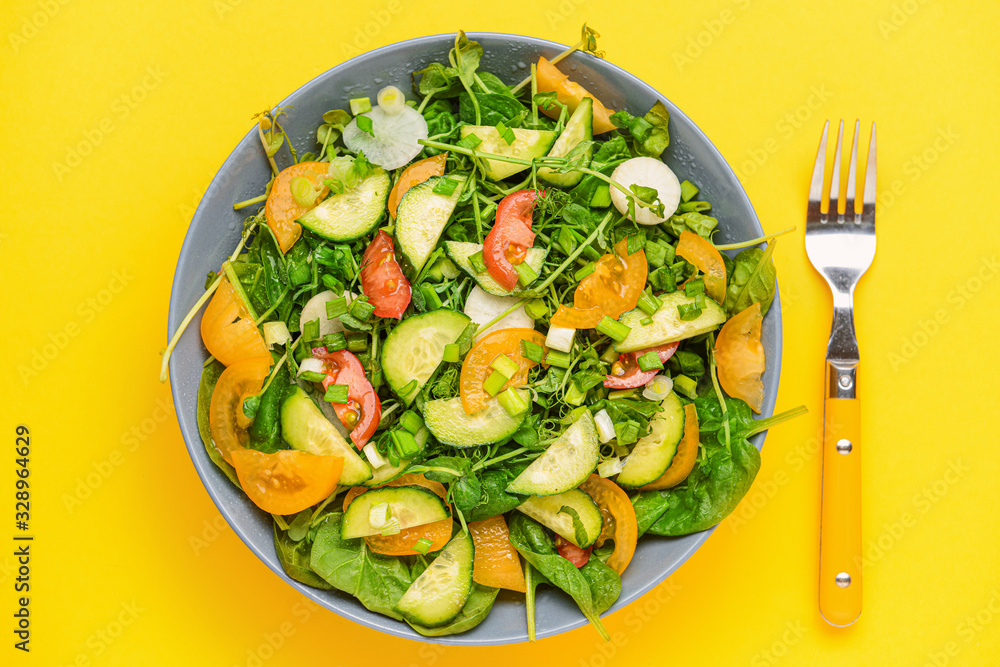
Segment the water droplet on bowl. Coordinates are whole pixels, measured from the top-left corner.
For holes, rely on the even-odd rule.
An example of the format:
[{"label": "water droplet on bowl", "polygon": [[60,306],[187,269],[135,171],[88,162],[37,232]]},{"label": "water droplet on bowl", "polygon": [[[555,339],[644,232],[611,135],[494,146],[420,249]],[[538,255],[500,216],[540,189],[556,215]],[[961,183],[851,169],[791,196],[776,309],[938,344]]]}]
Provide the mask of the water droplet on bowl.
[{"label": "water droplet on bowl", "polygon": [[570,65],[570,69],[573,71],[577,70],[578,68],[578,67],[577,63],[571,63]]},{"label": "water droplet on bowl", "polygon": [[528,66],[525,62],[521,61],[520,60],[517,64],[518,68],[523,70],[528,68]]},{"label": "water droplet on bowl", "polygon": [[377,77],[373,79],[374,83],[379,85],[383,83],[383,79],[379,77]]}]

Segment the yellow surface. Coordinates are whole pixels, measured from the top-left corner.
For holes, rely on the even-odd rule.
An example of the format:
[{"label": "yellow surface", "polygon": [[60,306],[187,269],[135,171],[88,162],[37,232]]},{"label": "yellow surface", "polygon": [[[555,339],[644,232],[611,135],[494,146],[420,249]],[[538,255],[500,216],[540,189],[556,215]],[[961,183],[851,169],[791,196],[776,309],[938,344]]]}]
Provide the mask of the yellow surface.
[{"label": "yellow surface", "polygon": [[[1000,304],[995,210],[995,156],[1000,152],[997,3],[902,0],[790,3],[749,0],[645,3],[640,9],[593,1],[475,3],[461,14],[457,3],[385,1],[276,3],[250,0],[103,2],[95,0],[7,0],[0,15],[0,79],[5,117],[0,245],[0,312],[5,323],[1,423],[6,436],[0,538],[0,660],[3,664],[216,665],[416,665],[883,664],[994,664],[1000,660],[1000,525],[996,517],[998,350],[993,332]],[[807,404],[811,413],[769,435],[760,474],[749,496],[700,551],[655,592],[605,621],[615,641],[605,647],[590,627],[529,645],[478,650],[425,645],[378,634],[316,609],[259,563],[222,521],[190,465],[174,416],[168,386],[156,383],[173,269],[194,205],[255,114],[346,57],[383,44],[459,28],[518,32],[571,42],[585,19],[598,28],[609,59],[657,87],[699,123],[739,173],[767,231],[800,226],[777,246],[785,331],[784,366],[778,408]],[[857,295],[863,447],[865,596],[863,617],[848,629],[831,629],[816,609],[823,360],[831,301],[801,248],[806,187],[823,118],[879,122],[879,252]],[[13,650],[13,439],[18,422],[31,427],[33,503],[32,653]]]}]

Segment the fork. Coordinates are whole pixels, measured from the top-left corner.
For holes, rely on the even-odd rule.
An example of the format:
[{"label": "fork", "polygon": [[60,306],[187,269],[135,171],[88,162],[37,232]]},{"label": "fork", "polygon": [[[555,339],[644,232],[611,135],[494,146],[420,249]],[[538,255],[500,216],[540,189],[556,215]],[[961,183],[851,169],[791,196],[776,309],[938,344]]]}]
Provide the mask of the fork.
[{"label": "fork", "polygon": [[856,121],[848,175],[844,213],[839,212],[841,143],[845,124],[842,119],[838,129],[828,203],[824,194],[824,181],[829,120],[824,126],[811,180],[806,219],[805,244],[808,257],[813,266],[827,281],[833,296],[833,320],[826,358],[826,393],[825,397],[819,578],[819,609],[825,620],[833,626],[849,626],[860,616],[862,604],[861,524],[860,402],[856,395],[856,372],[860,358],[854,326],[853,297],[858,281],[872,263],[876,248],[875,225],[876,193],[876,130],[873,122],[870,138],[861,210],[857,212],[855,200],[860,121]]}]

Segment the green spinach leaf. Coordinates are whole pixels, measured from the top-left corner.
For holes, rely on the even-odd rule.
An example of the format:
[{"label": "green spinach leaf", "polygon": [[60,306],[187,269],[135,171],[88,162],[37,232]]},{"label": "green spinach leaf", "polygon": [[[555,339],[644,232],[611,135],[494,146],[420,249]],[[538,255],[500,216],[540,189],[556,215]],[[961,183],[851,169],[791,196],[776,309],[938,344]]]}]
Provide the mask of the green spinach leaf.
[{"label": "green spinach leaf", "polygon": [[525,498],[507,493],[506,489],[509,484],[529,464],[526,462],[522,464],[513,465],[498,469],[487,470],[479,475],[481,487],[479,502],[467,515],[468,521],[476,521],[503,514],[512,510],[523,502]]},{"label": "green spinach leaf", "polygon": [[224,365],[217,360],[213,360],[211,364],[205,367],[201,376],[198,393],[197,408],[197,418],[198,430],[209,457],[222,471],[232,483],[242,489],[234,468],[224,460],[221,453],[214,445],[211,434],[209,413],[212,394],[220,376],[225,369]]},{"label": "green spinach leaf", "polygon": [[313,571],[310,566],[310,556],[312,545],[308,540],[293,540],[275,524],[274,531],[276,552],[284,570],[289,577],[307,585],[322,589],[329,589],[333,587]]},{"label": "green spinach leaf", "polygon": [[[468,93],[459,94],[459,117],[462,122],[469,124],[477,124],[488,126],[494,126],[501,122],[510,127],[518,127],[526,114],[526,109],[519,101],[510,96],[493,93],[474,92],[480,111],[480,118],[478,124],[472,98]],[[516,118],[518,123],[512,123]]]},{"label": "green spinach leaf", "polygon": [[275,372],[274,377],[266,391],[260,397],[260,403],[252,423],[248,431],[249,438],[247,447],[266,453],[272,453],[287,448],[281,436],[280,411],[281,404],[290,383],[288,365],[284,364]]},{"label": "green spinach leaf", "polygon": [[731,273],[724,306],[730,315],[743,311],[755,302],[760,303],[762,316],[767,312],[773,300],[776,288],[776,268],[771,257],[775,244],[774,240],[763,250],[756,248],[749,248],[742,251],[733,259],[734,267]]},{"label": "green spinach leaf", "polygon": [[619,597],[621,592],[621,578],[617,571],[607,565],[597,557],[592,555],[586,564],[579,570],[590,586],[593,605],[598,614],[603,613],[609,609]]}]

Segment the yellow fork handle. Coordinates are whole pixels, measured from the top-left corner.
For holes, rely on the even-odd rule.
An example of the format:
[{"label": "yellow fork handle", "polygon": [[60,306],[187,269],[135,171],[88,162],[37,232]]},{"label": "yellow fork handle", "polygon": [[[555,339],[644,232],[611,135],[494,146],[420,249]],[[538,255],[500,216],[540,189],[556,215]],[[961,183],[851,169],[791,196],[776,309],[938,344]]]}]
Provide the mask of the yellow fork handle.
[{"label": "yellow fork handle", "polygon": [[851,625],[860,616],[862,605],[861,524],[860,400],[854,398],[827,398],[825,405],[825,429],[823,453],[819,602],[821,614],[828,623],[835,626]]}]

